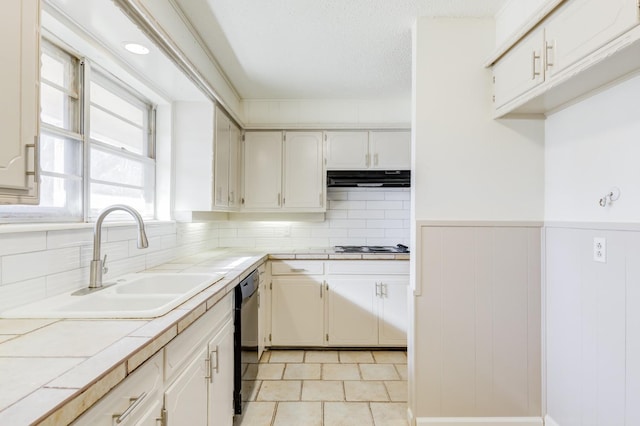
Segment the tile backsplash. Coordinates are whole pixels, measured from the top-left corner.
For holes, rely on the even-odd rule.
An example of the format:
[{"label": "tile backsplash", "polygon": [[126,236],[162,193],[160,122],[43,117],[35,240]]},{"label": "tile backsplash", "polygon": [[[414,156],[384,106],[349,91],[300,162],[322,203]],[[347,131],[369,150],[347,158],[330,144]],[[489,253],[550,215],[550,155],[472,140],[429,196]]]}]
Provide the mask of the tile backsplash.
[{"label": "tile backsplash", "polygon": [[395,245],[399,243],[409,245],[410,190],[403,188],[384,189],[380,188],[329,188],[327,196],[328,204],[324,222],[242,222],[238,221],[220,222],[219,245],[223,247],[262,247],[277,248],[330,247],[336,245]]},{"label": "tile backsplash", "polygon": [[[328,206],[324,222],[292,222],[228,221],[197,223],[150,223],[146,225],[149,247],[143,250],[136,248],[136,225],[106,227],[103,231],[101,253],[107,256],[108,278],[152,268],[176,258],[219,247],[278,248],[324,248],[336,245],[394,245],[400,243],[408,245],[409,233],[410,190],[401,188],[387,189],[360,188],[338,189],[333,188],[328,191]],[[75,229],[55,229],[30,232],[0,233],[0,311],[85,286],[88,282],[90,262],[92,257],[93,232],[91,228]]]}]

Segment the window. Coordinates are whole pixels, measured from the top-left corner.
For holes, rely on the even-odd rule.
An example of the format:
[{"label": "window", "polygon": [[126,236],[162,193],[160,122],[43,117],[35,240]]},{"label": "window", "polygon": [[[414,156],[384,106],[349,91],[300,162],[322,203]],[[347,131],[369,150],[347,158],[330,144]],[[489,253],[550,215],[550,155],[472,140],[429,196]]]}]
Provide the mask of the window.
[{"label": "window", "polygon": [[109,205],[117,203],[124,203],[136,208],[144,217],[154,217],[155,162],[153,158],[153,107],[102,74],[93,72],[91,78],[89,112],[90,146],[89,213],[90,217],[96,216],[100,210]]},{"label": "window", "polygon": [[154,218],[155,171],[154,148],[154,110],[151,104],[104,72],[89,69],[89,61],[82,60],[43,39],[41,59],[41,86],[40,161],[41,174],[40,204],[36,206],[0,206],[0,221],[82,221],[96,216],[101,209],[114,203],[125,203],[135,208],[146,218]]}]

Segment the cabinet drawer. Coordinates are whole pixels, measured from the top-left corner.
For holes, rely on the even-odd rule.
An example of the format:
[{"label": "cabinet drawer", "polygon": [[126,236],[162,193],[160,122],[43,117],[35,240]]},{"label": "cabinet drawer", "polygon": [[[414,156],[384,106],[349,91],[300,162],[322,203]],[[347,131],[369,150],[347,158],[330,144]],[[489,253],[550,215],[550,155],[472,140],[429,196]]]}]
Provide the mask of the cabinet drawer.
[{"label": "cabinet drawer", "polygon": [[185,363],[190,360],[190,356],[194,350],[199,348],[219,330],[229,318],[232,318],[233,306],[234,300],[232,291],[221,300],[198,320],[179,335],[165,347],[165,374],[164,378],[167,383],[172,381],[174,375],[178,374],[182,369]]},{"label": "cabinet drawer", "polygon": [[272,275],[322,275],[324,272],[324,262],[320,261],[302,261],[292,260],[290,261],[282,261],[272,262],[271,267],[271,271]]},{"label": "cabinet drawer", "polygon": [[409,262],[396,260],[378,261],[359,260],[355,261],[344,260],[326,262],[326,273],[329,275],[351,275],[355,274],[360,275],[409,275]]},{"label": "cabinet drawer", "polygon": [[[127,409],[131,409],[126,417],[121,419],[123,425],[134,425],[155,406],[159,406],[158,401],[161,400],[162,380],[163,352],[160,351],[142,365],[74,422],[73,426],[110,426],[116,422],[114,416],[121,416]],[[155,416],[160,417],[159,407]],[[134,401],[134,397],[139,399]]]}]

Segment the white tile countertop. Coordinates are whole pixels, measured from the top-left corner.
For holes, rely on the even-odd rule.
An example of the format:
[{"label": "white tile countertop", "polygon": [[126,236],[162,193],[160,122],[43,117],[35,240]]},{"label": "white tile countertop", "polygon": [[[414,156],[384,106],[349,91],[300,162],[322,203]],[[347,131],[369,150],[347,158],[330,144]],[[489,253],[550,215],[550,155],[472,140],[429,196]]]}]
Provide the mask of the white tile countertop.
[{"label": "white tile countertop", "polygon": [[366,259],[409,260],[409,254],[348,254],[336,253],[331,249],[317,249],[277,250],[257,249],[217,249],[174,260],[149,270],[155,272],[212,272],[225,274],[223,278],[165,315],[155,318],[142,320],[120,319],[0,319],[0,382],[5,384],[0,391],[0,424],[13,425],[34,424],[57,425],[69,423],[102,397],[134,370],[211,308],[228,293],[250,272],[268,259]]}]

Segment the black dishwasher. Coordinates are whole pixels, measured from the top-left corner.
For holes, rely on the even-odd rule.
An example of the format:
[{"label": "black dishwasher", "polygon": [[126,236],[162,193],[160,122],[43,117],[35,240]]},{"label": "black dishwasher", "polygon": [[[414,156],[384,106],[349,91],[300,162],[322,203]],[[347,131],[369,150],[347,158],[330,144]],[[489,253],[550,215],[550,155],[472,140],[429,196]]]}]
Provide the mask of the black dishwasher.
[{"label": "black dishwasher", "polygon": [[[243,410],[243,395],[248,397],[252,392],[255,385],[255,369],[257,369],[258,355],[258,298],[259,276],[258,270],[254,270],[235,287],[234,335],[234,408],[235,414],[241,414]],[[248,372],[247,377],[243,380],[244,372]]]}]

